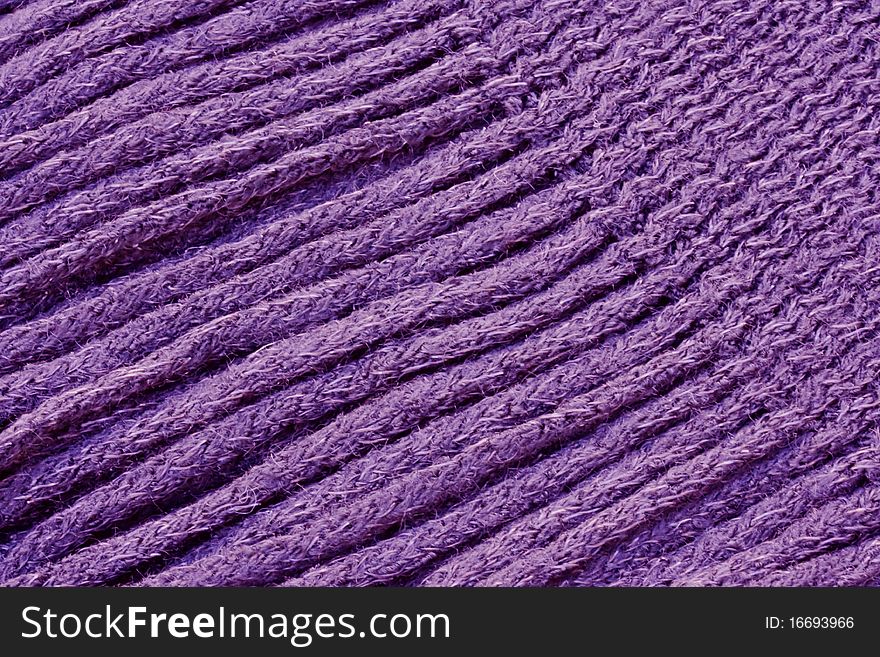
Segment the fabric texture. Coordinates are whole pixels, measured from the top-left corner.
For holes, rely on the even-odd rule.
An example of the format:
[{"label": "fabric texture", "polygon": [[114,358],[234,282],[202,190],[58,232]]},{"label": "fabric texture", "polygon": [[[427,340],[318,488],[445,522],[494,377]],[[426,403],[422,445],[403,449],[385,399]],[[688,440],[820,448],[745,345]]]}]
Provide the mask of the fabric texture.
[{"label": "fabric texture", "polygon": [[877,585],[880,573],[880,2],[852,0],[0,0],[0,582],[4,585],[449,585],[532,586]]}]

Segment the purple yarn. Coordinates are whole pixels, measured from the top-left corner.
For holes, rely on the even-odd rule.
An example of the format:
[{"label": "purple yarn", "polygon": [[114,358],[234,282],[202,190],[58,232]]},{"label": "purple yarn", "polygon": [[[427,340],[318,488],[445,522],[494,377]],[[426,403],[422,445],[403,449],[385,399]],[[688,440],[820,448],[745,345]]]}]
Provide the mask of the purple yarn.
[{"label": "purple yarn", "polygon": [[682,0],[308,0],[0,0],[0,583],[7,585],[183,585],[722,586],[873,585],[880,581],[880,27],[880,6],[870,1]]}]

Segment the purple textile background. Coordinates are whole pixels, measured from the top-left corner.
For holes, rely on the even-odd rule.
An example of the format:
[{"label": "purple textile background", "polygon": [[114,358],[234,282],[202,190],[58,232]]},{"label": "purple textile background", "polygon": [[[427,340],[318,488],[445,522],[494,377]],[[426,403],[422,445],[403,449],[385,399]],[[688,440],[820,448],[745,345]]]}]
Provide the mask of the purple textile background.
[{"label": "purple textile background", "polygon": [[872,585],[880,577],[880,2],[850,0],[0,0],[0,582],[4,585]]}]

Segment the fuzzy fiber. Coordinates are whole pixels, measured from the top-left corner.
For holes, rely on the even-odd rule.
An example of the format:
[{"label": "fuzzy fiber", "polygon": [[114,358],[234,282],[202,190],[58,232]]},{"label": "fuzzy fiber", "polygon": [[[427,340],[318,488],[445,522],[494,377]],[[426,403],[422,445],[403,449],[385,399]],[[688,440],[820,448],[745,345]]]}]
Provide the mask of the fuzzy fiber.
[{"label": "fuzzy fiber", "polygon": [[878,585],[880,569],[880,2],[870,0],[0,0],[0,585],[417,585],[540,586]]}]

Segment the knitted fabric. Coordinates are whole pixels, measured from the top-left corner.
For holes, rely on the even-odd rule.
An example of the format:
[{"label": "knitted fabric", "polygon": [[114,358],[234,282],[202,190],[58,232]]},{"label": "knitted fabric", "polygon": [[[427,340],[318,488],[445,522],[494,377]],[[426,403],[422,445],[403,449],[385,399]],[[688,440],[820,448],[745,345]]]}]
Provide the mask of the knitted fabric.
[{"label": "knitted fabric", "polygon": [[880,2],[854,0],[0,0],[0,584],[15,585],[872,585],[880,578]]}]

